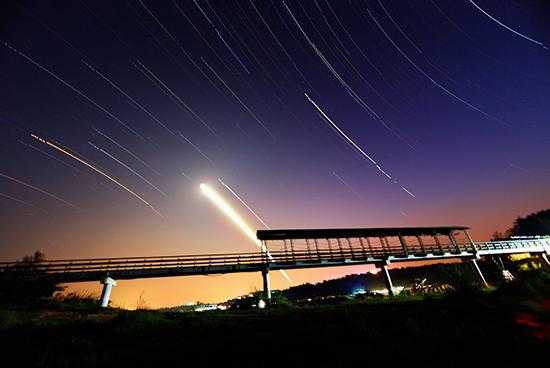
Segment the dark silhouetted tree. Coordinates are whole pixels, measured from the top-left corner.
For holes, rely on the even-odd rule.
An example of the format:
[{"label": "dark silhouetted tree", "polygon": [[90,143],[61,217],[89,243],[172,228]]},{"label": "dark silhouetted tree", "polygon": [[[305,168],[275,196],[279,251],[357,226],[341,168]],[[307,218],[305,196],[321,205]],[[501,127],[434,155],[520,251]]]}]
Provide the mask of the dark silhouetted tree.
[{"label": "dark silhouetted tree", "polygon": [[514,221],[513,225],[507,232],[507,236],[523,236],[546,235],[550,235],[550,209],[548,209],[533,213],[525,217],[519,217]]},{"label": "dark silhouetted tree", "polygon": [[503,235],[500,231],[496,231],[492,234],[491,239],[491,241],[496,241],[505,239],[505,235]]},{"label": "dark silhouetted tree", "polygon": [[44,298],[52,296],[55,292],[63,290],[56,281],[49,278],[41,266],[41,264],[45,259],[44,253],[37,251],[32,255],[25,256],[20,260],[0,273],[0,303],[28,304],[32,304]]}]

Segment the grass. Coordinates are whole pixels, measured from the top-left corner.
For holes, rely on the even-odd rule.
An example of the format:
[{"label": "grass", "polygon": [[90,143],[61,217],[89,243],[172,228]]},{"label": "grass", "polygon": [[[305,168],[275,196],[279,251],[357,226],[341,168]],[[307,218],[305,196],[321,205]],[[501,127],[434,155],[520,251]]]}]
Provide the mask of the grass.
[{"label": "grass", "polygon": [[549,346],[550,314],[548,310],[548,273],[525,273],[514,283],[492,290],[474,293],[453,293],[446,295],[404,295],[393,298],[357,298],[338,305],[294,306],[287,303],[284,307],[261,310],[223,311],[200,313],[181,313],[146,310],[129,311],[116,309],[100,310],[89,307],[88,302],[78,302],[76,297],[69,297],[37,310],[20,310],[0,309],[0,337],[5,361],[14,357],[20,366],[54,367],[139,366],[181,365],[258,367],[267,366],[301,366],[337,367],[371,364],[376,361],[386,362],[421,363],[425,366],[462,366],[486,359],[493,365],[510,366],[517,359],[523,366],[545,359]]}]

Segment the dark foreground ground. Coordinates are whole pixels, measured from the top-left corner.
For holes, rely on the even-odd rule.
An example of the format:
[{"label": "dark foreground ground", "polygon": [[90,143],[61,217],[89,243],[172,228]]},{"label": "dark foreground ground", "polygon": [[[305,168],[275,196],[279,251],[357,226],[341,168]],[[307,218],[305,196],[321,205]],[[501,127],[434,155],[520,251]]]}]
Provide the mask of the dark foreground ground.
[{"label": "dark foreground ground", "polygon": [[510,290],[431,297],[355,301],[340,305],[308,307],[279,307],[263,310],[192,313],[164,313],[153,311],[90,310],[61,306],[32,310],[2,309],[0,313],[0,349],[2,362],[15,362],[3,366],[32,367],[93,367],[97,366],[138,367],[182,367],[237,366],[241,367],[286,366],[342,367],[400,363],[409,366],[514,366],[523,367],[547,365],[550,351],[550,298],[538,291],[509,288]]}]

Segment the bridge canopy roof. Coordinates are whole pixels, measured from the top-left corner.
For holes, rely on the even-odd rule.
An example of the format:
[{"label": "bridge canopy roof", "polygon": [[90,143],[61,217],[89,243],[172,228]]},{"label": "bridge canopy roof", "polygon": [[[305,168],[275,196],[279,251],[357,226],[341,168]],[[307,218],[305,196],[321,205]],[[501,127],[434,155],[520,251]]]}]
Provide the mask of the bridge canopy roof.
[{"label": "bridge canopy roof", "polygon": [[404,227],[382,228],[339,228],[317,229],[287,229],[257,230],[257,238],[260,240],[279,240],[302,239],[323,239],[373,237],[408,236],[435,235],[448,235],[455,231],[467,230],[470,227],[460,226],[437,226],[433,227]]}]

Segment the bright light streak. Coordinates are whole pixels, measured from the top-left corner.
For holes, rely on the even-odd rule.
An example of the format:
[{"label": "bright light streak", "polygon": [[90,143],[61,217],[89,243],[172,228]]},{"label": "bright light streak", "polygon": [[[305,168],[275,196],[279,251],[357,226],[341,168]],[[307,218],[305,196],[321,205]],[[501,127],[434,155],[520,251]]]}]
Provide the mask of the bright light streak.
[{"label": "bright light streak", "polygon": [[31,134],[31,137],[44,144],[70,157],[86,166],[109,180],[139,200],[151,209],[153,212],[161,217],[164,217],[159,211],[148,202],[136,193],[111,176],[86,161],[51,142],[34,134]]},{"label": "bright light streak", "polygon": [[[257,238],[255,233],[239,214],[234,210],[228,202],[207,184],[201,183],[200,188],[203,194],[235,224],[240,228],[243,233],[259,247],[262,251],[266,253],[271,261],[273,258],[263,243]],[[287,273],[281,270],[281,274],[290,282],[292,282]]]},{"label": "bright light streak", "polygon": [[[363,157],[372,163],[376,168],[380,172],[389,179],[391,183],[397,183],[397,180],[392,177],[386,170],[382,168],[381,164],[374,160],[372,156],[367,153],[341,129],[334,122],[320,107],[320,106],[305,93],[304,94],[307,100],[316,108],[319,113],[324,119],[340,136],[344,138],[347,143],[352,147]],[[415,198],[414,194],[404,187],[403,186],[400,188],[413,198]]]},{"label": "bright light streak", "polygon": [[215,205],[241,229],[245,235],[253,241],[263,252],[267,252],[265,245],[259,240],[257,238],[254,232],[250,227],[235,210],[231,207],[228,202],[209,186],[207,184],[201,183],[200,188],[204,195]]}]

